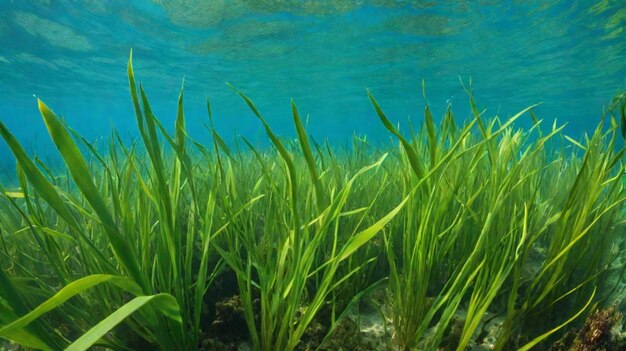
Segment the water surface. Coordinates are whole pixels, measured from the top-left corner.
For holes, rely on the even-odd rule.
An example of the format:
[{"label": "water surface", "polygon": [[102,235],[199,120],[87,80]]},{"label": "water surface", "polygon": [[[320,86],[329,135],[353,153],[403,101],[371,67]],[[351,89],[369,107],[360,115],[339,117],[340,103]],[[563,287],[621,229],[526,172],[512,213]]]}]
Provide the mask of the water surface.
[{"label": "water surface", "polygon": [[[294,97],[303,114],[310,114],[309,125],[313,137],[343,144],[354,133],[367,135],[372,140],[386,140],[388,136],[375,116],[364,94],[369,87],[393,120],[404,122],[408,116],[419,121],[423,110],[421,82],[426,79],[427,97],[438,118],[448,103],[452,103],[460,120],[468,116],[467,98],[458,79],[472,80],[480,108],[488,108],[488,114],[510,115],[530,104],[543,102],[537,113],[550,123],[555,119],[569,123],[568,132],[577,135],[594,128],[604,107],[616,91],[625,88],[626,66],[626,6],[623,1],[400,1],[384,0],[337,1],[258,0],[238,1],[140,0],[126,1],[0,0],[0,118],[28,147],[42,153],[50,146],[33,97],[38,96],[90,140],[107,136],[112,127],[131,137],[136,134],[126,75],[126,64],[130,48],[134,50],[135,68],[150,97],[157,116],[169,125],[174,119],[177,94],[184,76],[188,122],[193,136],[205,141],[208,134],[201,127],[206,118],[205,97],[211,97],[218,128],[228,140],[240,134],[261,142],[265,138],[245,105],[224,84],[228,81],[248,93],[280,135],[294,135],[290,120],[289,99]],[[0,148],[3,167],[13,167],[4,144]]]}]

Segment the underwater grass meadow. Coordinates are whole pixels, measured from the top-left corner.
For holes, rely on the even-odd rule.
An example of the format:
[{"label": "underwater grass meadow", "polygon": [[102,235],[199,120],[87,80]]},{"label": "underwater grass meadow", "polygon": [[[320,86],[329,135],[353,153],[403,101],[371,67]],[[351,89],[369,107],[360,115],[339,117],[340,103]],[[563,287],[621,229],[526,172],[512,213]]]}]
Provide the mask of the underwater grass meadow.
[{"label": "underwater grass meadow", "polygon": [[[390,121],[372,94],[368,92],[376,116],[400,144],[380,150],[355,137],[352,149],[345,151],[310,141],[295,102],[290,102],[297,140],[280,139],[248,96],[234,88],[267,134],[274,149],[264,152],[243,138],[244,152],[232,152],[214,128],[210,102],[207,107],[212,144],[207,147],[186,134],[182,87],[173,134],[169,134],[153,114],[144,88],[136,82],[130,57],[128,67],[130,93],[140,136],[127,146],[114,131],[104,152],[72,130],[40,100],[40,114],[67,168],[56,172],[28,153],[0,121],[0,133],[16,158],[19,188],[0,188],[0,336],[24,347],[47,350],[84,350],[95,345],[116,350],[141,349],[196,350],[213,317],[208,311],[217,302],[208,298],[217,280],[228,274],[234,277],[252,350],[324,349],[325,344],[303,345],[303,337],[314,322],[327,326],[327,338],[358,302],[374,290],[385,291],[382,311],[391,322],[393,333],[390,348],[401,350],[464,350],[476,339],[487,312],[504,317],[494,350],[545,348],[571,324],[580,322],[593,306],[603,306],[616,292],[625,270],[624,211],[624,148],[618,147],[620,117],[623,137],[626,101],[616,100],[592,135],[578,141],[563,135],[557,122],[545,129],[529,107],[508,119],[486,118],[467,91],[474,116],[458,126],[450,106],[438,124],[426,105],[423,125],[406,136]],[[515,127],[520,118],[531,118],[534,126],[526,130]]]}]

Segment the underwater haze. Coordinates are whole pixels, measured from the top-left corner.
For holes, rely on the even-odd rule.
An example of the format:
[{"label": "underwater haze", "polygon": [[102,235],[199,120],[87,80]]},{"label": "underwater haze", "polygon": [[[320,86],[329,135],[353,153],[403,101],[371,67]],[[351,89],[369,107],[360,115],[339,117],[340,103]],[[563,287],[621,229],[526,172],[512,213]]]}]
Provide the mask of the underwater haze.
[{"label": "underwater haze", "polygon": [[626,351],[626,0],[575,1],[233,0],[0,0],[0,351],[18,350],[379,351]]},{"label": "underwater haze", "polygon": [[[468,84],[471,77],[479,108],[505,118],[534,103],[542,102],[536,113],[545,121],[569,122],[566,131],[576,137],[596,126],[603,110],[615,93],[626,86],[626,6],[622,0],[548,1],[413,1],[391,0],[330,1],[264,0],[233,1],[135,0],[131,1],[63,0],[0,0],[0,118],[30,150],[43,154],[50,144],[33,96],[41,98],[89,141],[108,136],[112,128],[132,137],[137,135],[125,70],[129,52],[133,48],[136,69],[153,104],[155,115],[170,127],[175,117],[177,95],[184,77],[188,123],[191,136],[206,141],[209,134],[201,125],[207,122],[205,98],[211,98],[217,128],[228,141],[243,135],[261,144],[267,141],[248,109],[224,83],[229,82],[252,98],[280,136],[296,136],[290,120],[289,98],[294,98],[304,115],[309,115],[309,131],[316,140],[344,143],[355,133],[373,140],[389,140],[367,100],[365,88],[371,89],[394,122],[406,122],[406,117],[422,120],[422,80],[426,81],[426,94],[437,121],[451,102],[460,121],[469,116],[468,98],[459,80]],[[0,146],[2,165],[13,169],[12,157],[4,144]]]}]

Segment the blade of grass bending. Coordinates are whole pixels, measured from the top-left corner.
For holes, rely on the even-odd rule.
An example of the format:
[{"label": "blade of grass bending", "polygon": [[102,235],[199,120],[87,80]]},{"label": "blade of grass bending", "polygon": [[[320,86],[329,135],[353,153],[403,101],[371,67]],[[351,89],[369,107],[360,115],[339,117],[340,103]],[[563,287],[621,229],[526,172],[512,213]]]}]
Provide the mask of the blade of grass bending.
[{"label": "blade of grass bending", "polygon": [[[45,342],[36,335],[44,335],[45,339],[50,339],[47,333],[42,333],[42,329],[40,325],[34,325],[33,328],[22,328],[13,332],[9,335],[4,335],[0,332],[0,337],[3,337],[23,345],[29,347],[45,350],[51,350],[54,348],[50,345],[51,339]],[[10,302],[11,313],[12,317],[15,313],[22,314],[27,314],[27,308],[20,295],[11,282],[4,270],[0,268],[0,296],[6,301]],[[7,317],[9,313],[3,313],[3,317]],[[18,319],[15,315],[12,319]]]},{"label": "blade of grass bending", "polygon": [[[530,111],[529,113],[533,122],[533,128],[537,128],[538,136],[541,138],[543,135],[542,130],[540,125],[542,121],[537,118],[533,111]],[[532,128],[531,129],[532,131]]]},{"label": "blade of grass bending", "polygon": [[444,119],[444,122],[446,126],[445,134],[441,136],[443,141],[444,140],[447,133],[447,138],[449,139],[452,144],[456,141],[455,136],[456,130],[457,132],[457,127],[455,122],[455,118],[453,113],[451,109],[451,105],[449,104],[448,104]]},{"label": "blade of grass bending", "polygon": [[449,289],[444,289],[437,297],[433,305],[429,308],[427,313],[415,334],[416,336],[423,335],[426,329],[434,318],[436,314],[442,312],[438,322],[435,334],[431,340],[433,350],[440,341],[450,321],[453,317],[467,291],[472,285],[476,277],[484,265],[485,261],[484,259],[479,263],[473,271],[465,270],[465,268],[471,269],[474,268],[467,264],[473,258],[471,257],[456,277]]},{"label": "blade of grass bending", "polygon": [[[226,177],[224,170],[224,166],[220,152],[220,147],[229,159],[233,160],[229,149],[215,128],[213,120],[213,116],[210,101],[207,96],[206,101],[207,111],[209,119],[209,127],[204,122],[203,124],[206,130],[210,132],[212,136],[213,146],[217,162],[217,168],[223,181]],[[206,157],[209,158],[209,156]]]},{"label": "blade of grass bending", "polygon": [[[100,155],[95,146],[77,132],[66,125],[66,127],[74,137],[76,139],[80,140],[90,151],[93,156],[98,160],[105,171],[110,184],[115,184],[113,173],[106,160]],[[111,196],[110,198],[113,204],[114,211],[114,215],[121,212],[120,207],[121,209],[120,198],[118,188],[112,186],[110,190],[111,192]],[[115,166],[113,170],[118,179],[122,177],[121,176]]]},{"label": "blade of grass bending", "polygon": [[[513,116],[509,118],[506,122],[500,125],[498,129],[494,132],[489,131],[489,135],[486,140],[491,140],[495,138],[497,136],[505,131],[518,119],[525,113],[540,105],[540,103],[538,103],[529,106],[520,111]],[[560,128],[562,129],[564,126]]]},{"label": "blade of grass bending", "polygon": [[106,234],[109,239],[119,261],[128,271],[129,275],[140,285],[145,292],[149,292],[148,285],[139,267],[134,250],[120,233],[113,218],[108,210],[104,200],[100,195],[91,177],[91,174],[85,161],[77,146],[54,112],[49,109],[41,100],[38,99],[39,109],[53,141],[57,147],[78,187],[100,219],[105,229]]},{"label": "blade of grass bending", "polygon": [[[604,210],[594,217],[592,221],[579,233],[572,237],[569,243],[558,252],[550,261],[545,264],[540,272],[536,276],[535,281],[537,281],[547,272],[549,268],[557,263],[561,257],[562,257],[581,239],[588,233],[591,229],[601,218],[605,214],[622,203],[626,201],[626,197],[623,197],[614,202],[607,206]],[[534,303],[538,305],[538,302]],[[545,292],[542,296],[546,294]]]},{"label": "blade of grass bending", "polygon": [[273,132],[269,124],[260,113],[252,101],[244,94],[232,86],[233,85],[228,84],[229,87],[236,93],[243,98],[246,103],[252,111],[262,123],[265,129],[266,133],[278,151],[281,156],[287,164],[289,170],[293,171],[294,183],[295,186],[295,167],[291,156],[280,140]]},{"label": "blade of grass bending", "polygon": [[212,280],[207,281],[208,266],[211,253],[210,249],[213,227],[213,221],[216,203],[217,182],[214,182],[208,195],[204,221],[204,234],[200,235],[202,246],[200,254],[200,264],[197,271],[198,272],[198,276],[194,292],[193,317],[193,326],[196,331],[200,329],[201,316],[203,304],[203,298],[206,291]]},{"label": "blade of grass bending", "polygon": [[[271,171],[267,164],[264,162],[263,157],[259,151],[255,148],[251,142],[242,136],[241,138],[245,144],[253,154],[258,163],[265,178],[271,179]],[[280,191],[274,182],[270,183],[274,191],[278,192]]]},{"label": "blade of grass bending", "polygon": [[0,134],[8,145],[15,157],[23,172],[37,192],[59,215],[65,221],[71,226],[75,228],[80,228],[78,223],[69,210],[67,206],[54,187],[37,167],[14,136],[6,127],[4,123],[0,122]]},{"label": "blade of grass bending", "polygon": [[179,95],[177,111],[177,117],[175,123],[175,137],[176,143],[180,148],[185,155],[186,147],[185,143],[186,139],[186,132],[184,111],[183,104],[184,80],[184,78],[182,83]]},{"label": "blade of grass bending", "polygon": [[44,342],[38,337],[34,334],[26,330],[22,329],[22,330],[17,331],[13,334],[11,338],[6,337],[8,341],[9,340],[20,345],[21,346],[46,351],[55,349]]},{"label": "blade of grass bending", "polygon": [[4,191],[3,194],[8,197],[13,198],[24,198],[24,193],[20,191]]},{"label": "blade of grass bending", "polygon": [[178,144],[178,142],[173,139],[168,135],[166,130],[158,120],[155,120],[155,124],[159,129],[166,140],[170,145],[174,151],[182,167],[185,172],[185,177],[189,184],[191,192],[191,196],[193,200],[196,211],[199,213],[198,207],[198,202],[196,196],[197,192],[196,191],[195,184],[194,180],[192,176],[193,172],[191,159],[185,152],[184,147]]},{"label": "blade of grass bending", "polygon": [[[81,237],[94,251],[101,261],[109,265],[111,264],[104,257],[101,251],[95,247],[94,243],[86,236],[82,228],[67,206],[54,186],[44,175],[27,154],[22,146],[4,124],[0,120],[0,134],[6,142],[14,155],[18,163],[18,178],[22,187],[23,192],[26,196],[28,187],[26,179],[30,182],[37,192],[56,213],[72,228],[78,233]],[[28,196],[25,199],[31,212],[36,213]]]},{"label": "blade of grass bending", "polygon": [[404,198],[401,203],[374,224],[350,238],[339,254],[339,261],[342,261],[349,257],[362,246],[374,237],[377,233],[381,231],[383,227],[397,215],[407,202],[416,188],[409,193],[409,195]]},{"label": "blade of grass bending", "polygon": [[211,133],[215,139],[214,142],[216,142],[228,157],[232,160],[234,160],[229,148],[224,141],[215,128],[213,121],[213,113],[211,110],[211,102],[207,96],[206,103],[207,111],[209,115],[209,122],[210,128],[207,128]]},{"label": "blade of grass bending", "polygon": [[351,299],[347,306],[331,325],[326,334],[315,350],[321,350],[327,340],[332,336],[334,331],[338,325],[338,322],[349,315],[349,313],[352,307],[356,306],[359,301],[366,295],[370,294],[377,288],[381,286],[388,278],[382,278],[361,291]]},{"label": "blade of grass bending", "polygon": [[[490,140],[490,131],[486,127],[485,123],[482,119],[482,116],[485,111],[481,112],[477,109],[476,103],[474,97],[473,98],[472,81],[470,77],[469,84],[469,88],[466,88],[461,79],[460,81],[463,88],[468,95],[470,100],[470,106],[478,125],[482,135],[485,140]],[[487,143],[488,153],[489,158],[492,164],[494,163],[496,155],[494,147],[492,143]]]},{"label": "blade of grass bending", "polygon": [[580,310],[573,316],[569,319],[560,325],[553,329],[537,337],[525,345],[521,347],[518,351],[525,351],[530,350],[534,347],[539,343],[551,335],[564,327],[572,322],[580,316],[587,308],[592,302],[596,292],[595,286],[594,289],[590,297],[584,307]]},{"label": "blade of grass bending", "polygon": [[424,167],[419,159],[418,155],[416,151],[410,143],[394,126],[389,120],[384,113],[373,96],[368,89],[367,93],[370,100],[379,118],[387,129],[399,139],[404,148],[408,158],[410,164],[412,169],[418,178],[418,179],[422,179],[424,176]]},{"label": "blade of grass bending", "polygon": [[431,161],[431,167],[434,167],[437,162],[437,137],[433,117],[428,105],[426,105],[424,115],[425,113],[425,122],[427,130],[429,149]]},{"label": "blade of grass bending", "polygon": [[76,239],[70,235],[59,232],[51,228],[43,226],[33,225],[30,227],[25,227],[19,230],[14,232],[15,235],[23,233],[34,229],[38,229],[43,233],[52,237],[55,239],[60,239],[65,240],[74,244],[76,243]]},{"label": "blade of grass bending", "polygon": [[[135,110],[138,125],[144,144],[149,155],[159,184],[159,188],[164,190],[168,188],[164,172],[163,159],[162,161],[155,125],[155,118],[152,112],[146,95],[140,84],[139,91],[141,95],[141,102],[143,105],[143,111],[139,101],[132,63],[132,49],[129,58],[127,71],[128,75],[132,102]],[[169,191],[160,191],[157,195],[159,200],[167,213],[171,213],[171,201]],[[171,216],[166,216],[166,221],[165,225],[168,227],[170,232],[172,232],[172,220]]]},{"label": "blade of grass bending", "polygon": [[230,150],[225,142],[218,132],[211,126],[212,127],[208,130],[211,130],[212,135],[215,140],[215,143],[220,147],[215,149],[217,150],[221,150],[220,149],[226,154],[229,159],[233,160],[233,157],[230,151]]},{"label": "blade of grass bending", "polygon": [[288,172],[291,200],[292,219],[294,222],[294,231],[296,235],[300,232],[300,220],[297,214],[297,206],[298,202],[297,195],[297,180],[294,162],[291,156],[278,137],[273,132],[270,127],[268,122],[264,118],[250,99],[244,94],[228,83],[226,84],[243,99],[252,111],[262,123],[269,138],[278,151],[281,157],[285,161]]},{"label": "blade of grass bending", "polygon": [[132,63],[132,50],[131,48],[127,67],[127,72],[129,83],[131,98],[135,112],[137,124],[141,135],[145,145],[149,150],[149,138],[147,134],[145,129],[145,125],[143,115],[139,101]]},{"label": "blade of grass bending", "polygon": [[302,150],[310,175],[312,181],[314,186],[317,203],[317,207],[319,212],[323,211],[327,204],[317,170],[315,160],[311,150],[306,131],[303,125],[294,101],[292,98],[291,103],[293,118],[298,136],[298,140]]},{"label": "blade of grass bending", "polygon": [[210,101],[208,97],[206,99],[207,112],[209,117],[209,126],[203,123],[205,127],[211,134],[213,138],[213,142],[215,151],[216,152],[216,156],[221,166],[221,158],[219,154],[220,147],[230,160],[235,160],[231,154],[230,150],[222,138],[217,131],[214,124],[213,116]]},{"label": "blade of grass bending", "polygon": [[105,282],[109,282],[116,285],[121,288],[134,294],[138,295],[141,291],[137,285],[127,278],[117,276],[101,274],[95,274],[78,279],[64,287],[53,296],[25,315],[0,329],[0,336],[12,339],[11,337],[14,333],[27,326],[42,315],[54,309],[72,297],[90,288]]},{"label": "blade of grass bending", "polygon": [[621,161],[624,156],[626,152],[626,148],[622,148],[614,157],[610,162],[608,167],[606,168],[609,169],[613,169],[613,168],[617,163]]},{"label": "blade of grass bending", "polygon": [[[147,96],[140,83],[139,90],[140,92],[144,115],[144,120],[148,129],[149,138],[145,140],[147,149],[148,150],[159,185],[162,190],[159,197],[163,202],[166,209],[171,209],[171,201],[169,192],[165,191],[168,187],[165,174],[165,168],[164,166],[156,130],[156,118],[152,112]],[[168,221],[167,225],[171,227],[171,219],[168,215],[167,219]]]},{"label": "blade of grass bending", "polygon": [[587,150],[587,148],[582,145],[578,142],[572,138],[566,135],[564,135],[564,138],[571,142],[574,145],[586,152]]},{"label": "blade of grass bending", "polygon": [[135,298],[118,309],[93,327],[65,349],[67,351],[73,351],[86,350],[94,344],[103,336],[136,311],[145,305],[149,303],[157,310],[161,312],[164,316],[182,324],[179,307],[175,298],[169,294],[161,293],[148,296],[140,296]]}]

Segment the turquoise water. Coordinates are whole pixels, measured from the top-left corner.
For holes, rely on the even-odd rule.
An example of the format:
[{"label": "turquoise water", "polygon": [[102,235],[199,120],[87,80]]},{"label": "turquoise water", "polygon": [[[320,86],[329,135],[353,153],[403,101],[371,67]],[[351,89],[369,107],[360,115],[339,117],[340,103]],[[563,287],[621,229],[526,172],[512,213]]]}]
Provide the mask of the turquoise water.
[{"label": "turquoise water", "polygon": [[[222,1],[144,0],[140,1],[0,0],[0,118],[30,150],[45,154],[50,145],[33,96],[39,97],[90,140],[108,136],[112,127],[131,137],[136,134],[125,69],[129,52],[133,48],[136,73],[148,92],[157,116],[170,126],[175,116],[176,98],[184,76],[187,116],[192,136],[204,141],[209,138],[201,123],[206,122],[205,97],[211,97],[218,129],[229,140],[241,134],[263,143],[265,139],[260,126],[240,99],[224,84],[228,81],[248,94],[281,136],[294,136],[288,100],[294,98],[303,114],[310,114],[309,129],[315,139],[343,143],[355,132],[380,141],[388,138],[364,94],[369,87],[394,121],[420,120],[423,109],[421,82],[425,78],[428,100],[437,116],[452,102],[460,121],[468,115],[467,98],[459,81],[472,79],[479,106],[488,110],[487,115],[508,116],[533,103],[543,102],[536,113],[550,123],[555,119],[569,123],[567,131],[576,137],[594,127],[610,98],[626,84],[626,5],[623,0],[607,1],[302,1],[290,0]],[[3,168],[12,168],[12,158],[3,143],[0,152]]]}]

